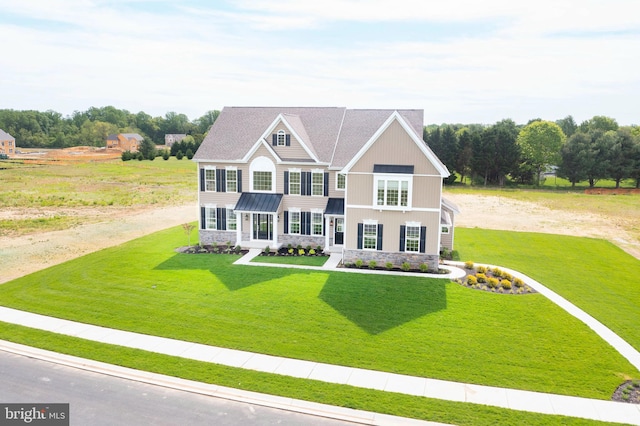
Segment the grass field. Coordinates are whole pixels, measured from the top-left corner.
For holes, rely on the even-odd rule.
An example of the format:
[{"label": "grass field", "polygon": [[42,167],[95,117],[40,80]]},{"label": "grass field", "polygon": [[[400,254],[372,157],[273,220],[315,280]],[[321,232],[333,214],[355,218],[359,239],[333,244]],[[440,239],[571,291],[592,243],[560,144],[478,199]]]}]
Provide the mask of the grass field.
[{"label": "grass field", "polygon": [[[178,205],[196,201],[197,193],[196,164],[186,159],[179,161],[173,158],[167,161],[160,159],[153,161],[135,161],[123,162],[119,160],[93,163],[89,162],[70,165],[47,164],[41,165],[10,163],[11,167],[0,169],[0,204],[4,209],[19,211],[20,217],[0,218],[0,235],[22,235],[36,231],[48,231],[68,228],[88,220],[97,210],[106,211],[127,208]],[[43,216],[37,215],[43,209],[54,213]]]},{"label": "grass field", "polygon": [[640,316],[640,285],[636,277],[640,276],[640,261],[631,256],[612,244],[603,240],[555,235],[458,228],[456,232],[456,244],[459,249],[461,259],[506,266],[524,273],[539,281],[569,300],[609,327],[637,349],[640,350],[640,328],[637,323]]},{"label": "grass field", "polygon": [[113,248],[104,250],[0,286],[0,304],[63,318],[167,337],[269,354],[447,380],[606,399],[625,377],[639,377],[640,373],[585,326],[540,295],[510,296],[474,291],[444,280],[407,277],[371,277],[366,275],[248,266],[230,266],[237,256],[176,254],[172,249],[185,243],[181,228],[174,228]]}]

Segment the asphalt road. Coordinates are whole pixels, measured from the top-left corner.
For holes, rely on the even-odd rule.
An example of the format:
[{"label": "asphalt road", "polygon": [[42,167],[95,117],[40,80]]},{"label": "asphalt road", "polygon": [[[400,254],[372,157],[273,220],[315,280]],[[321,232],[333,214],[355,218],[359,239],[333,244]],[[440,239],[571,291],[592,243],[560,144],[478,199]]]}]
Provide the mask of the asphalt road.
[{"label": "asphalt road", "polygon": [[70,425],[112,426],[117,425],[308,425],[328,426],[339,425],[354,425],[350,423],[216,398],[147,384],[87,371],[0,351],[0,403],[70,403]]}]

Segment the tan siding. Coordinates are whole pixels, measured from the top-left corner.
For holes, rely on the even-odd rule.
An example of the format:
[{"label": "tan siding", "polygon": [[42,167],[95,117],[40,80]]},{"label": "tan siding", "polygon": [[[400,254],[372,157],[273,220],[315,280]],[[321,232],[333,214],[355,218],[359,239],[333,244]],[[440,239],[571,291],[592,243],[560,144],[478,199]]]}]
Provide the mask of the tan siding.
[{"label": "tan siding", "polygon": [[414,176],[413,180],[412,203],[412,208],[439,208],[441,201],[441,195],[442,179],[438,177]]},{"label": "tan siding", "polygon": [[284,195],[282,205],[282,210],[288,210],[291,208],[298,208],[302,211],[309,211],[312,209],[320,209],[324,211],[326,207],[328,197],[299,196],[294,196]]},{"label": "tan siding", "polygon": [[202,192],[200,196],[200,205],[203,206],[206,204],[214,204],[218,207],[224,207],[228,204],[233,204],[234,206],[242,194],[236,193],[209,192],[208,192]]},{"label": "tan siding", "polygon": [[349,190],[346,199],[348,204],[353,205],[362,205],[373,206],[373,175],[369,174],[360,175],[354,174],[349,174],[348,179],[348,186]]},{"label": "tan siding", "polygon": [[397,121],[394,121],[372,145],[369,149],[359,160],[350,171],[355,172],[372,172],[374,164],[414,165],[414,174],[438,174],[437,170],[402,127]]},{"label": "tan siding", "polygon": [[[305,160],[312,159],[295,137],[291,134],[291,142],[290,146],[272,146],[272,136],[269,136],[267,142],[271,145],[274,150],[281,158],[286,159],[296,159]],[[274,129],[273,134],[277,134],[280,129],[284,130],[286,134],[290,134],[289,130],[281,123]]]},{"label": "tan siding", "polygon": [[345,240],[345,249],[357,249],[357,225],[365,220],[378,220],[378,223],[383,225],[383,251],[390,251],[394,252],[399,251],[400,233],[400,226],[412,221],[421,223],[421,226],[427,226],[427,234],[425,250],[427,254],[435,254],[439,252],[438,242],[440,229],[440,212],[413,212],[401,213],[390,211],[379,211],[372,209],[352,209],[347,209],[346,224],[348,230]]}]

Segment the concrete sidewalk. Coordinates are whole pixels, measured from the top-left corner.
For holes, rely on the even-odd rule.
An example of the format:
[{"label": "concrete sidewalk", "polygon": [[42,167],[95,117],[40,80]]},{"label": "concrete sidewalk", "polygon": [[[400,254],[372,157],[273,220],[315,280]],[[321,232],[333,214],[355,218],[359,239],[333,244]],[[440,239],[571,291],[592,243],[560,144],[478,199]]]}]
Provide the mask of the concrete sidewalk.
[{"label": "concrete sidewalk", "polygon": [[466,402],[540,413],[570,416],[605,421],[640,425],[640,405],[598,400],[445,381],[390,373],[259,354],[112,329],[44,316],[8,308],[0,307],[0,321],[95,341],[207,362],[269,373],[378,390],[453,401]]}]

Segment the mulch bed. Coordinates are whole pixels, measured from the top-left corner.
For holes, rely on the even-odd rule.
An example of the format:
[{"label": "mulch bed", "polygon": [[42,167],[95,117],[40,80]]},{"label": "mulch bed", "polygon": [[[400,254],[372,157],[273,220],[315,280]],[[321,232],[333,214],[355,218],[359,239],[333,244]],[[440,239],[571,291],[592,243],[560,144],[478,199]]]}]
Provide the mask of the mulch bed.
[{"label": "mulch bed", "polygon": [[503,278],[498,276],[495,276],[491,270],[489,270],[485,273],[487,282],[490,278],[494,278],[498,279],[498,286],[491,286],[488,282],[473,284],[469,283],[468,278],[471,276],[477,276],[477,268],[470,269],[468,268],[463,268],[466,273],[466,277],[456,280],[456,282],[461,285],[476,290],[485,291],[503,294],[530,294],[537,293],[537,291],[525,283],[521,286],[516,285],[514,280],[509,280],[511,284],[511,288],[505,288],[500,283]]},{"label": "mulch bed", "polygon": [[616,389],[612,397],[613,401],[629,403],[640,404],[640,380],[630,380],[625,382]]},{"label": "mulch bed", "polygon": [[197,245],[195,246],[186,246],[177,248],[176,251],[180,253],[191,254],[235,254],[244,255],[250,251],[246,249],[242,249],[236,252],[233,245],[229,250],[226,245],[220,245],[216,246],[210,245]]}]

